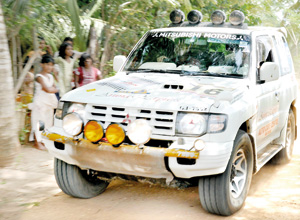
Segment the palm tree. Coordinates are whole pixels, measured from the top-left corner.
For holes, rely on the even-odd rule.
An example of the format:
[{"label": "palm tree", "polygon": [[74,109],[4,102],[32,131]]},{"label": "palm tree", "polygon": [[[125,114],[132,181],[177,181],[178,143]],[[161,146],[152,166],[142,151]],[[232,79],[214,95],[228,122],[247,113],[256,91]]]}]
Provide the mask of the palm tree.
[{"label": "palm tree", "polygon": [[15,156],[20,145],[18,139],[18,134],[16,122],[15,106],[13,84],[13,80],[11,66],[11,60],[8,45],[6,32],[6,28],[3,16],[1,2],[0,4],[0,80],[0,142],[0,167],[6,166],[13,161],[14,156]]}]

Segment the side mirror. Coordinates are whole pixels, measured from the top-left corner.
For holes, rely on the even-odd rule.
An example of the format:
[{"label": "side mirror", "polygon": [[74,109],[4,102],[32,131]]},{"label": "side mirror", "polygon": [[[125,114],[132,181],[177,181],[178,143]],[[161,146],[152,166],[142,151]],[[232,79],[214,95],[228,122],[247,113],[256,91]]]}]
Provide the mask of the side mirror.
[{"label": "side mirror", "polygon": [[279,68],[278,64],[277,64],[273,62],[264,62],[260,68],[260,80],[266,82],[274,81],[275,80],[279,79]]},{"label": "side mirror", "polygon": [[113,64],[113,70],[117,72],[119,71],[122,66],[125,62],[126,61],[126,57],[122,55],[118,55],[114,57]]}]

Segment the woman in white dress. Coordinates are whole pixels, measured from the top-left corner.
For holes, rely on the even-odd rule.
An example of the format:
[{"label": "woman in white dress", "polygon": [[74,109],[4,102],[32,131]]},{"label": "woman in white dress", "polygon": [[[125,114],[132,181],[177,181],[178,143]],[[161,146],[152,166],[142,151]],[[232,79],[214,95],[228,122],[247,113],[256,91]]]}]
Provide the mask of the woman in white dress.
[{"label": "woman in white dress", "polygon": [[71,91],[74,86],[73,84],[72,86],[73,74],[73,70],[76,59],[72,58],[73,53],[73,49],[72,45],[66,42],[63,42],[60,47],[59,50],[59,55],[56,59],[55,57],[55,63],[59,66],[58,77],[59,93],[59,97],[61,97],[66,93],[70,91]]},{"label": "woman in white dress", "polygon": [[31,142],[34,138],[35,142],[34,146],[38,149],[45,150],[44,144],[42,143],[41,134],[38,128],[38,122],[41,121],[45,124],[45,129],[51,127],[53,124],[53,120],[54,110],[57,106],[58,102],[55,93],[59,90],[55,87],[53,75],[49,74],[53,71],[54,61],[52,57],[48,55],[44,55],[42,58],[41,65],[42,69],[41,73],[37,74],[35,78],[35,91],[31,115],[31,122],[32,128],[30,138]]}]

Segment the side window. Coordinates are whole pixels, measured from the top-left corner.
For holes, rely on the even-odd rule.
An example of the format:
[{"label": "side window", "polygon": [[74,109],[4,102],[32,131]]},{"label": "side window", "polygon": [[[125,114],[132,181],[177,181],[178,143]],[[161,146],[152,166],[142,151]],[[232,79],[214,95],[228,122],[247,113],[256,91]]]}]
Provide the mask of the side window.
[{"label": "side window", "polygon": [[276,38],[278,55],[280,60],[279,64],[281,72],[281,75],[285,75],[291,73],[293,68],[293,64],[289,48],[287,42],[283,36],[281,36]]},{"label": "side window", "polygon": [[272,52],[273,46],[271,38],[268,36],[261,36],[257,38],[257,67],[259,68],[263,62],[273,62],[273,56]]},{"label": "side window", "polygon": [[[274,51],[273,47],[272,40],[269,36],[265,35],[267,36],[261,36],[257,37],[256,42],[257,47],[256,50],[257,59],[256,61],[257,73],[259,72],[259,69],[264,62],[274,62],[273,51]],[[259,81],[260,80],[259,77],[257,80]],[[258,74],[257,74],[257,77],[260,75]]]}]

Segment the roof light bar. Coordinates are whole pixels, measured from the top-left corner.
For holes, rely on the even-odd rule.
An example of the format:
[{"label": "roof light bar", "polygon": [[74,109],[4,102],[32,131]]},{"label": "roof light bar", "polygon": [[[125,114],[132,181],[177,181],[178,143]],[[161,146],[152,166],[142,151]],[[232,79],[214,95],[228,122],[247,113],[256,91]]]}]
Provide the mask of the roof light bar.
[{"label": "roof light bar", "polygon": [[178,9],[173,10],[170,14],[170,19],[173,24],[179,24],[183,22],[185,18],[185,17],[184,13],[180,10]]},{"label": "roof light bar", "polygon": [[224,23],[226,19],[226,15],[225,12],[221,11],[222,10],[217,10],[213,12],[211,16],[211,20],[214,25],[220,25]]},{"label": "roof light bar", "polygon": [[236,10],[232,12],[229,17],[229,21],[232,25],[236,26],[238,25],[242,25],[245,19],[245,17],[244,13],[238,10]]},{"label": "roof light bar", "polygon": [[187,18],[190,24],[196,24],[200,23],[203,17],[202,13],[200,11],[196,10],[193,10],[189,12],[187,16]]}]

